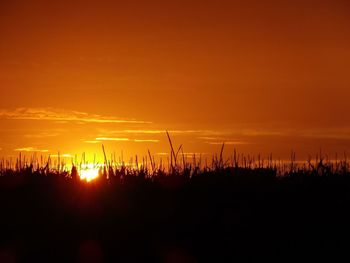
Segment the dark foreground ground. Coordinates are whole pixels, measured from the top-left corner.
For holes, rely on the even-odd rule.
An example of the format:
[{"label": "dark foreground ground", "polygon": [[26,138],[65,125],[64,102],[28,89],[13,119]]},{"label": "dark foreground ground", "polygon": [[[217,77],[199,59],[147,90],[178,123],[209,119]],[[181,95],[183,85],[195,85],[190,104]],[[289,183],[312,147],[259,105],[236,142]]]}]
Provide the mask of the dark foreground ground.
[{"label": "dark foreground ground", "polygon": [[260,261],[267,259],[285,261],[293,260],[313,262],[318,259],[347,262],[350,258],[350,174],[320,176],[316,175],[297,175],[277,179],[272,171],[227,169],[214,172],[201,174],[190,179],[184,176],[171,176],[145,180],[140,176],[111,181],[99,181],[88,184],[60,176],[10,175],[0,177],[0,262],[203,262]]}]

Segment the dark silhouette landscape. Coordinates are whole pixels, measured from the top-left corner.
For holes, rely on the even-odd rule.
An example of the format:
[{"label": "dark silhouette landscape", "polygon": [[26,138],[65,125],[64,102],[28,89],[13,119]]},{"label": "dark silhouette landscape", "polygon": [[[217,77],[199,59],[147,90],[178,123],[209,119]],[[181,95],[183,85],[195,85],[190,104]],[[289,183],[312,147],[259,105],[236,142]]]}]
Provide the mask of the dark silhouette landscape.
[{"label": "dark silhouette landscape", "polygon": [[80,179],[76,165],[69,171],[59,171],[46,166],[36,168],[31,164],[23,164],[14,169],[2,168],[0,179],[1,216],[0,262],[218,262],[268,260],[311,260],[322,259],[332,260],[349,258],[348,252],[350,228],[350,178],[349,165],[346,161],[328,162],[321,158],[298,168],[291,162],[283,173],[273,160],[253,163],[235,154],[231,163],[224,163],[222,157],[215,157],[210,167],[200,167],[198,162],[177,164],[170,163],[170,170],[166,171],[152,162],[148,167],[131,168],[124,165],[117,167],[108,162],[100,170],[98,178],[90,182]]}]

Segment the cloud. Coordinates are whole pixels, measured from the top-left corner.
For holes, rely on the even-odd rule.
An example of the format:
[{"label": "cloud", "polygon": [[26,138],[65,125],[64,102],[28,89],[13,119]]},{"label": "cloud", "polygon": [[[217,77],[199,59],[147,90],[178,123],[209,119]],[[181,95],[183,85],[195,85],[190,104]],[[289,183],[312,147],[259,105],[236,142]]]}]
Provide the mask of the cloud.
[{"label": "cloud", "polygon": [[198,139],[205,140],[220,140],[220,138],[214,137],[197,137]]},{"label": "cloud", "polygon": [[137,142],[145,142],[158,143],[159,141],[160,140],[150,139],[135,139],[132,141]]},{"label": "cloud", "polygon": [[346,140],[350,140],[350,128],[344,127],[346,128],[342,128],[318,129],[308,130],[302,131],[300,132],[300,136],[308,138],[323,139],[331,139]]},{"label": "cloud", "polygon": [[153,139],[137,139],[121,138],[114,138],[106,137],[102,137],[100,138],[96,138],[96,141],[87,141],[85,142],[92,143],[97,143],[101,141],[119,141],[136,142],[150,142],[155,143],[159,142],[159,140]]},{"label": "cloud", "polygon": [[63,122],[72,121],[86,123],[118,123],[141,124],[148,124],[152,122],[150,122],[131,119],[131,120],[124,119],[120,119],[113,117],[99,115],[95,114],[91,114],[83,112],[66,110],[53,108],[18,108],[14,110],[10,110],[4,109],[0,110],[0,118],[4,119],[21,120],[37,120],[56,121]]},{"label": "cloud", "polygon": [[244,130],[242,133],[243,136],[264,136],[275,137],[279,136],[290,137],[304,137],[310,139],[337,139],[350,140],[350,127],[332,128],[319,127],[321,128],[305,129],[292,129],[258,130],[254,130],[252,129],[248,130]]},{"label": "cloud", "polygon": [[222,145],[224,143],[226,145],[237,145],[248,144],[247,142],[241,141],[223,141],[219,142],[219,141],[217,142],[206,142],[207,144],[216,145]]},{"label": "cloud", "polygon": [[112,138],[102,137],[100,138],[96,138],[97,141],[130,141],[130,139],[128,138]]},{"label": "cloud", "polygon": [[115,133],[120,133],[137,134],[160,134],[164,133],[165,135],[165,130],[119,130],[117,131],[112,131]]},{"label": "cloud", "polygon": [[[102,134],[107,134],[111,135],[116,134],[137,134],[135,135],[144,134],[166,134],[166,130],[153,129],[135,129],[115,130],[111,130],[101,129],[100,132]],[[204,136],[209,136],[228,135],[231,133],[222,131],[207,130],[200,129],[196,130],[168,130],[169,134],[172,135],[181,135],[192,134],[196,134]]]},{"label": "cloud", "polygon": [[49,150],[43,149],[38,149],[34,147],[22,147],[24,148],[20,148],[14,149],[14,151],[21,152],[40,152],[45,153],[49,152]]},{"label": "cloud", "polygon": [[95,144],[100,143],[100,141],[94,140],[88,140],[83,142],[90,144]]},{"label": "cloud", "polygon": [[[198,139],[206,141],[211,141],[215,144],[219,144],[219,141],[224,141],[226,137],[234,136],[249,137],[306,137],[320,138],[341,139],[350,139],[350,128],[349,127],[345,128],[333,129],[321,128],[312,130],[304,129],[297,129],[299,130],[288,128],[290,129],[247,129],[225,130],[207,130],[203,129],[193,130],[190,129],[186,130],[167,130],[172,135],[194,135]],[[136,129],[114,130],[105,130],[101,129],[100,132],[101,136],[109,136],[127,134],[140,135],[144,134],[146,135],[150,134],[157,135],[165,135],[166,130],[152,129]],[[234,144],[238,144],[235,142],[231,143]],[[242,145],[242,142],[238,143]],[[230,144],[228,141],[227,144]]]},{"label": "cloud", "polygon": [[243,136],[253,136],[251,137],[258,136],[274,136],[272,137],[279,136],[287,136],[292,134],[292,131],[290,130],[262,130],[246,129],[248,130],[243,130],[242,133]]}]

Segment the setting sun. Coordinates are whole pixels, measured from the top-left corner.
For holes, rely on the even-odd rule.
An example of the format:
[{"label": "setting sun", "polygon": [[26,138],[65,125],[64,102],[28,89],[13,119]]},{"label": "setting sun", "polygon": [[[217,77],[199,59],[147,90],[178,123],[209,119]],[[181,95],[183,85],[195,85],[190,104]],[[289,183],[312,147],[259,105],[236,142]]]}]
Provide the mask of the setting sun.
[{"label": "setting sun", "polygon": [[80,179],[83,180],[87,180],[85,181],[90,182],[95,179],[98,178],[99,174],[99,167],[93,164],[88,164],[83,166],[80,172]]}]

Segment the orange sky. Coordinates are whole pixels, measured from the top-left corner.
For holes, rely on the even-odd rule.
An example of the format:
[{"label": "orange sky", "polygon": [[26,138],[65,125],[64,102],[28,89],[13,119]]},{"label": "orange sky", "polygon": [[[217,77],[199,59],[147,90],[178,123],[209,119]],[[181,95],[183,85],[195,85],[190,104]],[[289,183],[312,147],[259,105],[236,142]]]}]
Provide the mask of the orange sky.
[{"label": "orange sky", "polygon": [[170,130],[177,145],[184,144],[185,152],[209,154],[219,151],[221,142],[227,141],[227,152],[234,148],[247,153],[274,153],[276,157],[288,158],[291,150],[297,151],[297,157],[303,158],[322,149],[330,154],[341,153],[350,149],[350,4],[348,0],[280,1],[138,1],[32,1],[2,0],[0,4],[0,81],[1,93],[0,116],[0,156],[17,155],[19,151],[54,153],[79,154],[84,151],[101,153],[101,143],[105,144],[109,152],[124,150],[125,154],[146,154],[148,147],[154,153],[168,152],[167,139],[163,130]]}]

